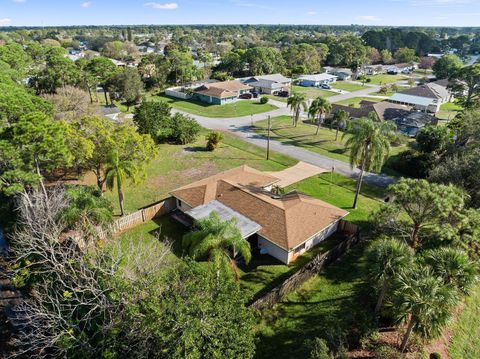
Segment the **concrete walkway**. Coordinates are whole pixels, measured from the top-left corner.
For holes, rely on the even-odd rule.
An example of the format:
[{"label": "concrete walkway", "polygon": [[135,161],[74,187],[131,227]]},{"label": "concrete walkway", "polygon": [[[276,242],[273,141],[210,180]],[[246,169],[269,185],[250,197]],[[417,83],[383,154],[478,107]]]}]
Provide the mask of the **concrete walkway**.
[{"label": "concrete walkway", "polygon": [[[246,141],[253,144],[266,149],[267,145],[267,138],[253,132],[252,124],[259,121],[267,119],[269,116],[274,117],[284,115],[291,115],[290,110],[285,107],[269,112],[255,115],[235,118],[209,118],[190,114],[173,108],[172,113],[183,113],[193,118],[203,127],[214,130],[226,131],[240,137]],[[356,179],[360,172],[357,168],[352,168],[348,163],[330,158],[304,149],[296,146],[290,145],[278,141],[270,140],[270,148],[272,151],[287,155],[300,161],[329,170],[333,167],[335,172]],[[382,174],[366,173],[364,179],[365,182],[376,186],[385,187],[395,182],[394,178]]]}]

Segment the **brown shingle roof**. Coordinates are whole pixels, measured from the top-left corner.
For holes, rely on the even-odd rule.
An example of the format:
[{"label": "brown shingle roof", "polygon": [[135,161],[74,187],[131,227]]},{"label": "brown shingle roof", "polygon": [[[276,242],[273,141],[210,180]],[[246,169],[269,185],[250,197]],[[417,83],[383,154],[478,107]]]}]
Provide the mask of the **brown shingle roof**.
[{"label": "brown shingle roof", "polygon": [[414,87],[400,92],[401,94],[405,94],[413,96],[423,97],[427,98],[438,99],[440,96],[427,85],[422,85]]},{"label": "brown shingle roof", "polygon": [[173,196],[182,200],[193,207],[205,204],[211,201],[216,200],[254,221],[260,224],[262,228],[259,233],[270,241],[287,250],[293,249],[336,221],[349,213],[327,203],[296,192],[286,195],[279,199],[272,197],[271,193],[262,188],[279,180],[275,177],[266,175],[247,166],[243,166],[205,179],[171,192]]},{"label": "brown shingle roof", "polygon": [[196,93],[214,97],[219,98],[223,98],[236,97],[237,95],[236,93],[219,88],[213,87],[209,87],[203,90],[196,91]]},{"label": "brown shingle roof", "polygon": [[236,80],[230,80],[232,81],[217,82],[209,84],[206,84],[196,91],[196,93],[214,97],[221,98],[236,97],[239,91],[252,89],[252,87],[245,85],[240,82]]}]

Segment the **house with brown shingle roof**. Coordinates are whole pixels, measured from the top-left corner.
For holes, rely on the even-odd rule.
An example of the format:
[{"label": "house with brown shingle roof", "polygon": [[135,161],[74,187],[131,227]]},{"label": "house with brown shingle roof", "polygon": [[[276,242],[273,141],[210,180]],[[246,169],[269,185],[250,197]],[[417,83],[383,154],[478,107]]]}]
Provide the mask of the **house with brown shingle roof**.
[{"label": "house with brown shingle roof", "polygon": [[171,194],[176,200],[177,209],[194,220],[198,220],[207,217],[213,210],[223,219],[236,218],[238,226],[243,236],[248,239],[252,246],[258,247],[262,253],[268,254],[287,264],[337,231],[340,222],[349,212],[322,201],[297,192],[293,192],[283,196],[274,195],[271,191],[272,186],[280,180],[273,176],[246,166],[242,166],[218,174],[174,190]]},{"label": "house with brown shingle roof", "polygon": [[391,102],[412,106],[418,110],[427,112],[436,113],[440,110],[440,106],[445,103],[453,100],[452,94],[447,87],[447,82],[442,80],[440,81],[433,82],[410,88],[393,95],[389,100]]}]

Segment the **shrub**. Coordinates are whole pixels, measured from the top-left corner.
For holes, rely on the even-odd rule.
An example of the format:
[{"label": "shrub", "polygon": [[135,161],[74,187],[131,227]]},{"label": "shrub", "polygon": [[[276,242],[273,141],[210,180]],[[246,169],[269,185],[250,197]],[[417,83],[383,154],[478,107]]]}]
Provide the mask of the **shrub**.
[{"label": "shrub", "polygon": [[367,78],[366,81],[366,83],[371,83],[372,79],[371,78]]},{"label": "shrub", "polygon": [[378,92],[381,94],[387,94],[389,90],[389,87],[385,86],[382,86]]},{"label": "shrub", "polygon": [[189,117],[179,113],[178,113],[173,116],[171,123],[171,133],[169,139],[177,143],[184,144],[190,143],[195,141],[201,129],[200,125],[193,119]]},{"label": "shrub", "polygon": [[263,104],[267,104],[269,102],[269,98],[265,96],[262,96],[260,99],[260,103]]},{"label": "shrub", "polygon": [[375,355],[373,356],[377,359],[400,359],[402,358],[402,354],[395,349],[387,345],[380,345],[375,351]]},{"label": "shrub", "polygon": [[208,151],[213,151],[217,148],[224,137],[222,133],[218,132],[210,132],[206,137],[207,143],[206,147]]},{"label": "shrub", "polygon": [[431,353],[429,357],[431,359],[442,359],[442,357],[440,353],[436,352],[432,353]]},{"label": "shrub", "polygon": [[326,341],[323,339],[319,338],[315,338],[311,343],[309,343],[311,347],[310,357],[308,358],[313,359],[333,359],[333,355],[331,353]]}]

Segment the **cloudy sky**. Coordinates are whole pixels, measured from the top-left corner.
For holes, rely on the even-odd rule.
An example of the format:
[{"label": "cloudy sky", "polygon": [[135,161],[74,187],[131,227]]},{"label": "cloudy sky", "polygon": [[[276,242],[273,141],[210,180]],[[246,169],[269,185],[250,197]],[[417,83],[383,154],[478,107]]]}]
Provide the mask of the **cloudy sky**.
[{"label": "cloudy sky", "polygon": [[14,26],[31,25],[43,26],[54,25],[77,25],[92,24],[97,25],[120,24],[304,24],[358,24],[379,25],[462,26],[480,26],[480,0],[294,0],[167,0],[163,1],[137,0],[88,0],[84,1],[68,0],[0,0],[0,26],[10,25]]}]

